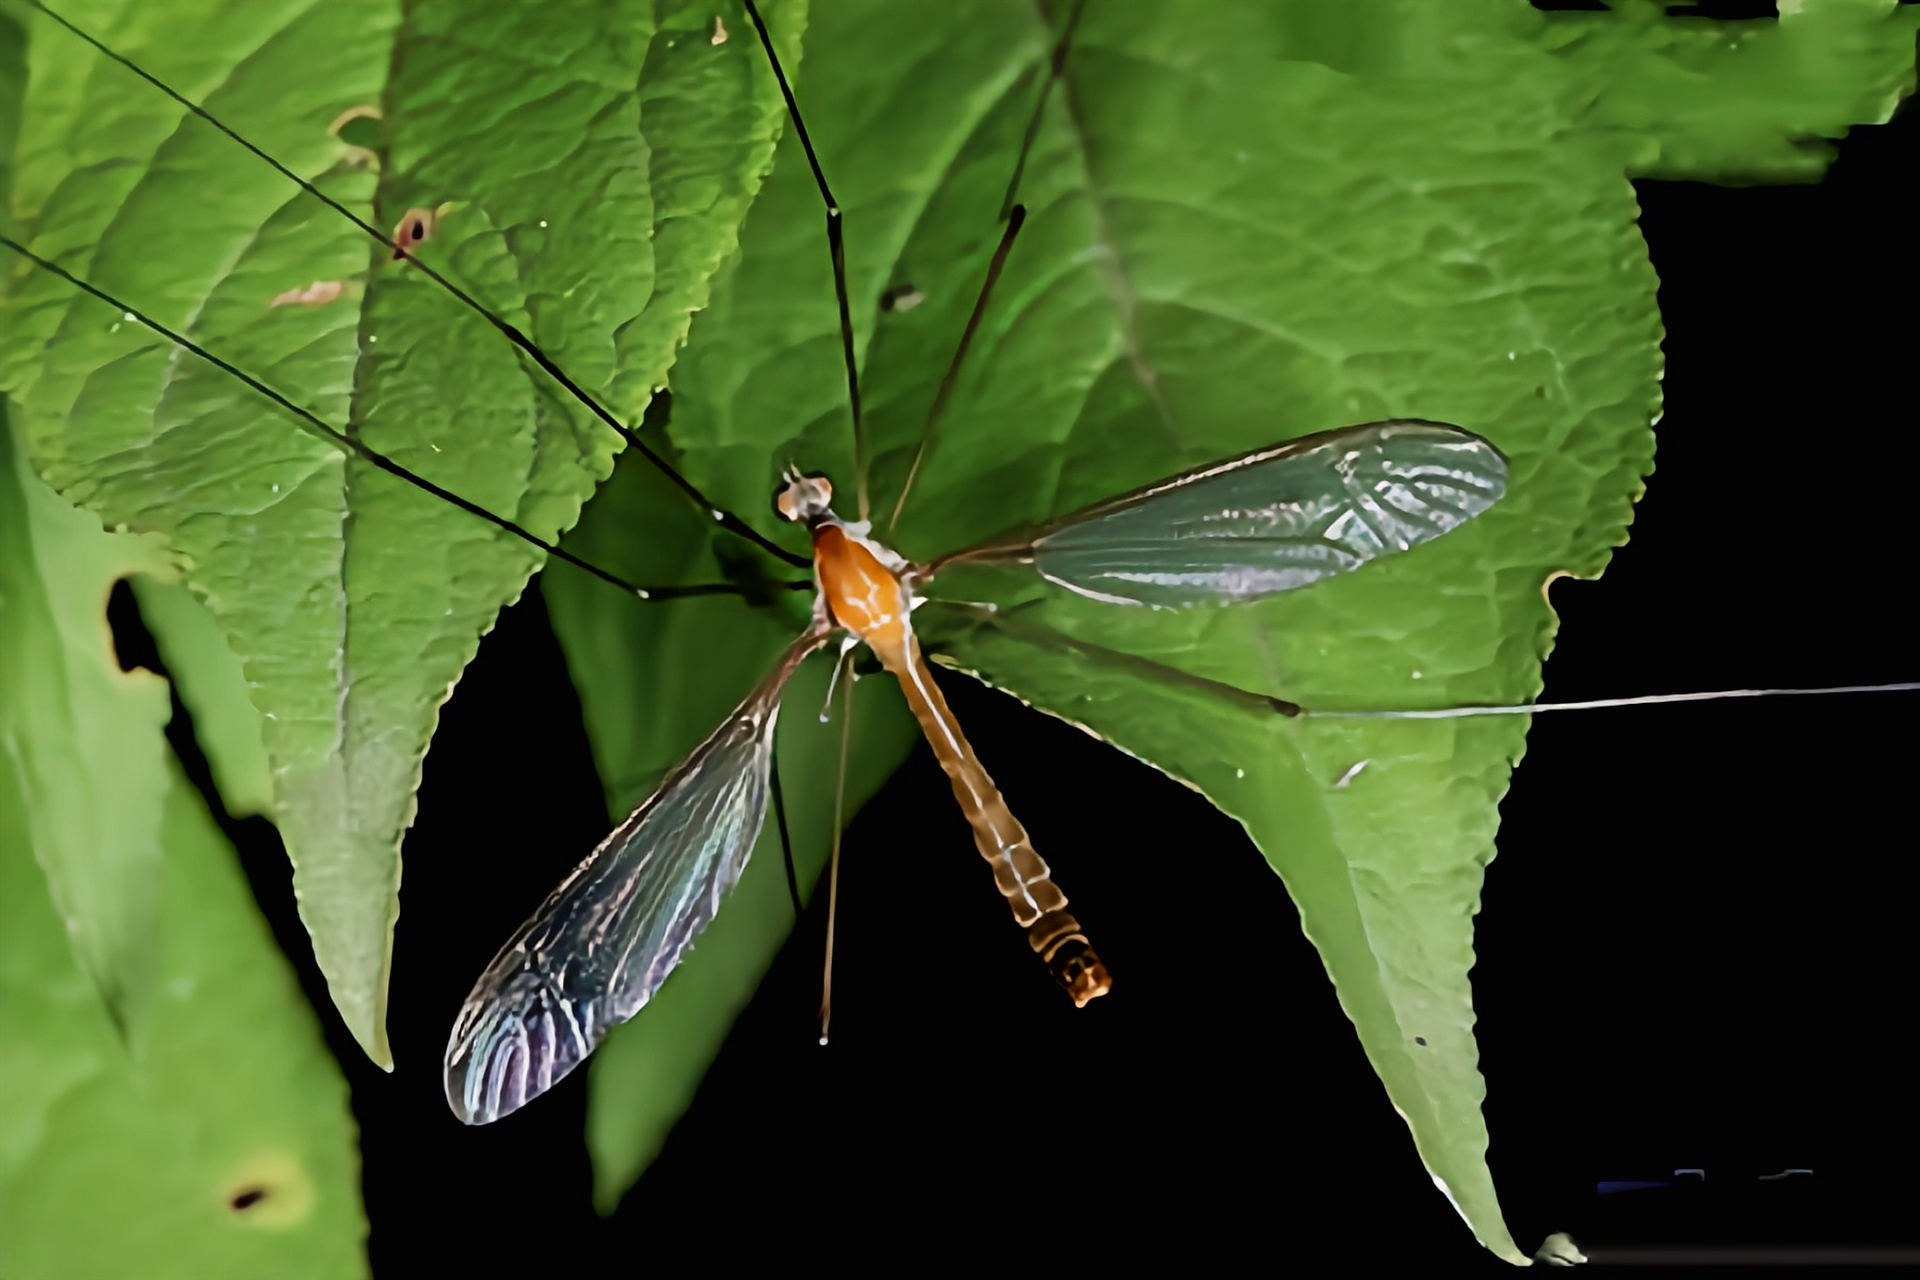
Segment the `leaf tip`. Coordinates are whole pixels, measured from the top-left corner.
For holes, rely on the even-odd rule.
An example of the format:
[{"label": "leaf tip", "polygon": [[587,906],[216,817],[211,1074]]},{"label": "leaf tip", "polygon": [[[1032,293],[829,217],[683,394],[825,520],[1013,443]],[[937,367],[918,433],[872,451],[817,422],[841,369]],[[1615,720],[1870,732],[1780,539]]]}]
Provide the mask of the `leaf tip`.
[{"label": "leaf tip", "polygon": [[355,1038],[371,1061],[383,1071],[390,1073],[394,1070],[394,1061],[383,1023],[371,1029],[369,1034],[363,1034],[360,1029],[354,1029]]},{"label": "leaf tip", "polygon": [[329,983],[335,1007],[353,1038],[370,1060],[384,1072],[394,1071],[394,1061],[385,1024],[386,1015],[388,970],[383,969],[379,975],[377,994],[371,1004],[361,999],[348,997],[337,984]]}]

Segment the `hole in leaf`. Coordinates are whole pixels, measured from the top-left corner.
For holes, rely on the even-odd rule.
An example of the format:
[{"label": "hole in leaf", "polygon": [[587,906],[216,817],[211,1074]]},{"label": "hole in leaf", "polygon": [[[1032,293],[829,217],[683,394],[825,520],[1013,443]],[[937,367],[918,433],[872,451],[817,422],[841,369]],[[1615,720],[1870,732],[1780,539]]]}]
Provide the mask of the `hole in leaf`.
[{"label": "hole in leaf", "polygon": [[409,252],[432,236],[437,225],[438,209],[417,207],[408,210],[396,225],[391,237],[396,245],[394,259],[404,258]]},{"label": "hole in leaf", "polygon": [[117,663],[122,671],[145,670],[164,674],[156,642],[142,620],[129,580],[124,577],[113,584],[106,606],[106,618]]}]

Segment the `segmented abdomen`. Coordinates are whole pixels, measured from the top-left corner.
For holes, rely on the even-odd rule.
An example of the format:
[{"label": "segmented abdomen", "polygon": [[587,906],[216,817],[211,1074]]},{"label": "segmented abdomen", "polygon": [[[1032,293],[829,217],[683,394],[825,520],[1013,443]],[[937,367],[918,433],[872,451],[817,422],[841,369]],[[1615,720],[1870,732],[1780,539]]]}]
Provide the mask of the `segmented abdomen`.
[{"label": "segmented abdomen", "polygon": [[1079,1007],[1110,990],[1111,979],[1067,905],[1067,900],[971,747],[926,666],[914,636],[908,630],[902,643],[868,640],[881,662],[898,678],[910,706],[951,783],[957,800],[974,832],[977,847],[993,868],[996,885],[1011,907],[1016,921],[1027,929],[1029,943]]}]

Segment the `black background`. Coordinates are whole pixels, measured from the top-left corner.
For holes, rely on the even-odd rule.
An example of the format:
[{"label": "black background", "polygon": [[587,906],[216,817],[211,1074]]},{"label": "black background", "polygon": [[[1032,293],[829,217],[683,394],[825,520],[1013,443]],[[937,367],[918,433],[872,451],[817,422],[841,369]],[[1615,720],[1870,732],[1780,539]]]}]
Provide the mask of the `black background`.
[{"label": "black background", "polygon": [[[1269,1263],[1380,1255],[1419,1267],[1496,1267],[1432,1186],[1338,1004],[1282,886],[1237,827],[1181,785],[1012,700],[943,674],[952,705],[1091,926],[1121,986],[1083,1013],[1059,996],[985,889],[968,833],[924,745],[852,826],[844,867],[833,1045],[814,1043],[825,898],[804,918],[671,1141],[610,1221],[591,1211],[583,1071],[505,1123],[464,1129],[442,1099],[438,1065],[454,1009],[497,946],[608,826],[577,706],[536,590],[504,615],[444,712],[409,841],[390,1018],[398,1071],[374,1070],[333,1015],[296,915],[285,856],[265,822],[230,823],[252,882],[352,1081],[377,1275],[636,1272],[665,1265],[881,1260],[916,1271],[974,1255],[1046,1267],[1156,1259]],[[1538,718],[1509,793],[1476,933],[1474,981],[1493,1175],[1522,1249],[1561,1229],[1590,1244],[1920,1241],[1910,1049],[1912,856],[1908,698],[1879,696],[1719,703]],[[1669,337],[1657,473],[1604,580],[1553,587],[1563,626],[1547,670],[1547,699],[1913,679],[1908,534],[1920,521],[1913,486],[1911,178],[1920,137],[1912,114],[1890,127],[1856,130],[1822,186],[1743,189],[1643,182],[1639,187]],[[1226,888],[1206,926],[1166,915],[1153,868],[1174,849]],[[1677,1167],[1705,1168],[1704,1187],[1599,1197],[1596,1180],[1666,1177]],[[1760,1182],[1789,1166],[1814,1177]]]}]

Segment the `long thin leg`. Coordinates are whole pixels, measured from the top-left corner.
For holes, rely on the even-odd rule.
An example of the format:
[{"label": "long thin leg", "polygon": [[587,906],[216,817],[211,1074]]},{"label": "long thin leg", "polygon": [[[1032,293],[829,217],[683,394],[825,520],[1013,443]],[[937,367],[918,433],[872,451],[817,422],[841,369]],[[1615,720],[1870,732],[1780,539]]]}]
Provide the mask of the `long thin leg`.
[{"label": "long thin leg", "polygon": [[1039,98],[1027,126],[1014,170],[1004,197],[1000,215],[1002,219],[1008,218],[1016,203],[1018,189],[1049,98],[1055,83],[1062,77],[1075,34],[1087,0],[1077,0],[1050,54],[1048,75],[1042,86]]},{"label": "long thin leg", "polygon": [[906,477],[883,532],[889,534],[897,524],[923,464],[931,452],[952,390],[1015,240],[1026,220],[1026,208],[1017,202],[1017,193],[1053,87],[1062,75],[1086,0],[1077,0],[1067,22],[1051,51],[1047,75],[1028,122],[998,218],[1007,224],[969,318],[931,406]]},{"label": "long thin leg", "polygon": [[754,0],[742,0],[775,76],[825,207],[827,235],[837,300],[842,352],[848,389],[852,426],[859,518],[864,521],[870,518],[868,478],[869,462],[847,286],[842,212],[829,186],[789,82],[772,43],[768,29]]},{"label": "long thin leg", "polygon": [[1920,682],[1893,682],[1889,683],[1802,688],[1733,689],[1671,694],[1645,695],[1555,703],[1460,706],[1451,708],[1394,710],[1341,710],[1307,711],[1303,714],[1315,719],[1367,719],[1384,720],[1449,719],[1496,715],[1531,715],[1549,712],[1599,710],[1735,699],[1841,695],[1871,693],[1920,692]]},{"label": "long thin leg", "polygon": [[[320,418],[317,414],[177,331],[38,254],[8,236],[0,235],[0,245],[9,249],[234,378],[297,417],[314,432],[338,448],[415,487],[489,523],[543,551],[641,599],[666,599],[715,594],[744,595],[743,588],[730,583],[650,586],[637,585],[594,564],[422,476]],[[797,589],[811,586],[808,582],[789,584]]]},{"label": "long thin leg", "polygon": [[822,998],[819,1013],[820,1034],[819,1043],[824,1046],[829,1042],[839,866],[845,825],[845,795],[852,726],[854,680],[849,676],[844,686],[834,808],[834,829],[829,870],[829,904],[823,970]]},{"label": "long thin leg", "polygon": [[1026,213],[1024,206],[1014,205],[1006,221],[1006,228],[991,260],[986,276],[960,340],[936,394],[915,450],[909,470],[883,532],[890,535],[900,516],[923,464],[933,445],[942,418],[960,370],[1015,240],[1025,223]]},{"label": "long thin leg", "polygon": [[797,923],[804,912],[798,886],[777,752],[770,759],[771,789],[778,833],[782,850],[784,868],[791,901]]},{"label": "long thin leg", "polygon": [[1087,642],[1050,626],[1019,617],[1015,611],[1004,611],[989,605],[929,599],[926,608],[964,611],[1015,639],[1042,647],[1076,653],[1102,664],[1126,669],[1136,675],[1161,683],[1186,687],[1263,713],[1294,717],[1305,714],[1299,705],[1281,698],[1205,677],[1140,656]]},{"label": "long thin leg", "polygon": [[1256,711],[1315,720],[1432,720],[1628,708],[1737,699],[1920,692],[1920,681],[1800,688],[1733,689],[1559,702],[1483,705],[1417,709],[1310,709],[1280,698],[1190,673],[1146,658],[1083,641],[1057,629],[984,604],[930,599],[925,607],[941,611],[962,610],[1021,642],[1078,653],[1099,663],[1122,667],[1157,682],[1187,686]]},{"label": "long thin leg", "polygon": [[772,542],[735,515],[720,508],[627,425],[571,377],[523,331],[347,207],[292,170],[205,109],[38,0],[24,1],[116,64],[121,65],[236,143],[390,250],[482,318],[522,351],[577,401],[619,435],[721,527],[758,545],[761,549],[796,567],[810,567],[810,560]]}]

